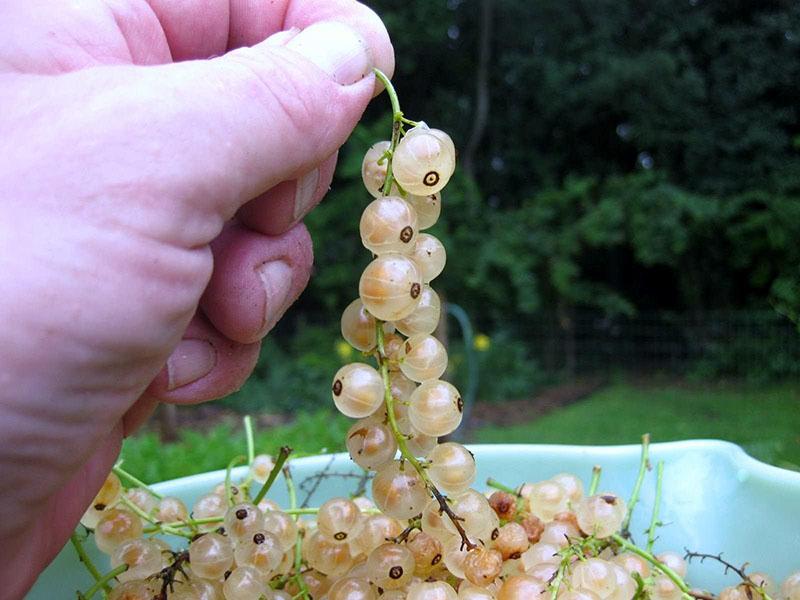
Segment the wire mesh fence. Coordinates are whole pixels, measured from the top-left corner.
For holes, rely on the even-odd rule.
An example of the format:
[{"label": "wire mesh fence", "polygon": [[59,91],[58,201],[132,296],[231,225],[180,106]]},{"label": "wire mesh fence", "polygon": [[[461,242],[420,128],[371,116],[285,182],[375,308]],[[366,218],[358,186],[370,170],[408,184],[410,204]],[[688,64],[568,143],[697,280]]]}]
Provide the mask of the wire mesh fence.
[{"label": "wire mesh fence", "polygon": [[800,332],[795,324],[773,311],[718,311],[697,313],[643,312],[632,317],[607,315],[586,311],[577,311],[570,314],[541,315],[523,321],[517,325],[518,332],[543,371],[579,374],[613,370],[658,371],[681,373],[693,372],[711,377],[729,375],[774,377],[793,376],[800,373]]}]

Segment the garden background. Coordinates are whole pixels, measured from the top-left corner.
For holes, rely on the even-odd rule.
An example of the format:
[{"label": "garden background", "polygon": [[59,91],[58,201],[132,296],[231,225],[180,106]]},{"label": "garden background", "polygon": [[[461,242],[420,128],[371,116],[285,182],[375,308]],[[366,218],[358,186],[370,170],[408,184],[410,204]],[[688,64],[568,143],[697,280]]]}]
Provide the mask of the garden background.
[{"label": "garden background", "polygon": [[[450,251],[446,270],[433,286],[450,304],[451,315],[442,331],[451,353],[447,377],[468,397],[469,423],[459,434],[463,440],[489,442],[636,443],[643,432],[651,432],[655,441],[712,436],[741,443],[754,457],[800,470],[800,3],[787,1],[703,0],[375,0],[368,3],[382,15],[394,40],[398,63],[394,80],[407,116],[450,132],[459,151],[459,170],[444,194],[442,218],[432,230]],[[126,442],[123,454],[128,470],[150,482],[221,467],[241,448],[240,414],[253,413],[259,425],[258,444],[267,452],[287,443],[304,452],[342,449],[347,421],[331,412],[330,380],[340,365],[360,358],[341,338],[338,325],[341,310],[357,295],[358,276],[371,257],[358,241],[358,216],[370,199],[360,180],[360,163],[368,146],[391,133],[388,98],[377,97],[341,154],[331,193],[306,221],[315,241],[316,271],[306,292],[265,342],[256,372],[240,391],[212,405],[163,409],[148,429]]]}]

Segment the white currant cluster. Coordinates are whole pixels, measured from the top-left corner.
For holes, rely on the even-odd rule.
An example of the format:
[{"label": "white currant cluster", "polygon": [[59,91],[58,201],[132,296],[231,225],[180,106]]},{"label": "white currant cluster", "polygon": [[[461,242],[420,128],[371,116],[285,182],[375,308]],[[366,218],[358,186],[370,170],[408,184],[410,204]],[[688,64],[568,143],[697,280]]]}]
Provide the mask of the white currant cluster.
[{"label": "white currant cluster", "polygon": [[[378,72],[392,99],[394,118],[393,139],[372,145],[362,163],[363,182],[374,199],[365,209],[359,226],[362,242],[375,256],[360,278],[359,297],[343,311],[341,333],[352,346],[377,360],[377,368],[361,362],[345,365],[334,375],[332,398],[340,412],[356,420],[346,435],[346,447],[354,463],[372,473],[372,498],[332,498],[318,508],[297,509],[289,471],[284,471],[292,506],[284,509],[264,497],[288,455],[288,448],[277,458],[254,454],[251,431],[248,438],[249,474],[243,481],[221,483],[196,500],[190,512],[180,499],[160,496],[142,484],[126,490],[112,472],[82,519],[99,549],[110,556],[112,571],[101,577],[74,535],[73,543],[97,582],[84,599],[108,588],[108,600],[715,600],[714,595],[690,589],[685,581],[687,560],[672,552],[652,554],[656,509],[645,549],[634,545],[626,531],[645,469],[648,438],[644,441],[642,467],[630,503],[611,492],[596,493],[599,469],[587,494],[579,477],[566,472],[512,489],[490,481],[497,491],[482,493],[472,488],[477,473],[473,455],[462,444],[438,441],[460,426],[463,406],[457,389],[442,379],[449,361],[444,346],[433,335],[441,315],[441,302],[429,283],[443,271],[445,248],[434,236],[421,232],[435,224],[441,211],[441,191],[455,171],[455,150],[448,134],[402,117],[392,85]],[[779,590],[766,574],[742,574],[742,583],[721,591],[717,600],[800,600],[800,571],[788,577]],[[175,552],[160,535],[183,536],[188,547]],[[263,484],[257,495],[250,494],[255,484]]]}]

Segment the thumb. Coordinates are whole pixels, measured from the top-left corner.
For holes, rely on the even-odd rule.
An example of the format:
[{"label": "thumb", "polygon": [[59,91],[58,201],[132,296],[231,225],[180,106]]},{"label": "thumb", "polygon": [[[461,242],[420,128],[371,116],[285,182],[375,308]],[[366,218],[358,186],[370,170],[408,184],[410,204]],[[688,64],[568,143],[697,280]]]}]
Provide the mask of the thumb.
[{"label": "thumb", "polygon": [[[71,78],[70,91],[76,108],[61,123],[54,145],[70,144],[67,164],[62,160],[57,168],[84,174],[91,169],[91,181],[80,181],[84,193],[87,182],[100,193],[112,189],[140,190],[140,196],[159,198],[147,203],[148,209],[163,211],[163,218],[183,226],[203,216],[214,218],[214,227],[232,216],[241,205],[280,182],[297,177],[319,165],[345,142],[373,95],[375,81],[372,66],[391,70],[392,64],[375,66],[373,56],[392,57],[390,40],[381,25],[381,35],[363,35],[340,22],[317,22],[291,37],[284,32],[252,47],[237,49],[217,58],[155,66],[119,66],[88,69],[61,77]],[[184,239],[189,244],[210,242],[209,221],[201,218],[200,236],[208,239]],[[385,46],[372,49],[364,39]]]}]

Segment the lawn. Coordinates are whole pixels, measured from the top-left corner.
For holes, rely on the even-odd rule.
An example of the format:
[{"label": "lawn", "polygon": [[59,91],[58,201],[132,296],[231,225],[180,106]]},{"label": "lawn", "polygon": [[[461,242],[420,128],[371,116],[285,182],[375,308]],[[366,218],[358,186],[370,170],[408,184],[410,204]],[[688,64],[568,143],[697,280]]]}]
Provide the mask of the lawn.
[{"label": "lawn", "polygon": [[579,402],[548,414],[538,420],[513,426],[482,428],[476,432],[476,442],[491,442],[601,444],[638,443],[642,433],[649,432],[655,442],[695,438],[712,438],[728,440],[741,445],[752,456],[777,465],[800,470],[800,385],[785,385],[756,388],[728,385],[701,385],[640,386],[623,383],[610,386]]}]

